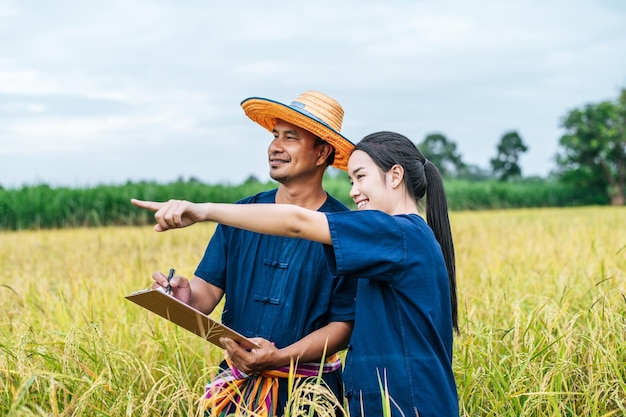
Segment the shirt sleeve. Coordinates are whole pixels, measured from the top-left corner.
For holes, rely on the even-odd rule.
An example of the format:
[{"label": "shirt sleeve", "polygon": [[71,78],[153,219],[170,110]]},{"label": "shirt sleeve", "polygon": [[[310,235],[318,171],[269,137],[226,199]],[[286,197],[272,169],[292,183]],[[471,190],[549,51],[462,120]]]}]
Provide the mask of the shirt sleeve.
[{"label": "shirt sleeve", "polygon": [[[227,268],[229,251],[229,241],[233,232],[233,228],[231,227],[218,224],[215,231],[208,244],[203,257],[200,262],[195,272],[195,275],[225,291],[226,272]],[[235,204],[264,203],[274,202],[275,190],[261,193],[238,200]]]},{"label": "shirt sleeve", "polygon": [[226,236],[229,232],[227,227],[220,224],[218,224],[215,231],[195,272],[195,275],[223,290],[225,289],[226,265],[226,261],[228,258],[228,241]]},{"label": "shirt sleeve", "polygon": [[352,279],[342,276],[334,277],[335,283],[333,290],[332,299],[328,319],[329,322],[348,321],[354,321],[355,315],[355,305],[357,285],[357,280]]},{"label": "shirt sleeve", "polygon": [[375,210],[327,213],[328,222],[332,241],[332,250],[327,245],[326,250],[329,266],[334,274],[390,281],[403,266],[407,253],[405,231],[401,223],[395,217]]}]

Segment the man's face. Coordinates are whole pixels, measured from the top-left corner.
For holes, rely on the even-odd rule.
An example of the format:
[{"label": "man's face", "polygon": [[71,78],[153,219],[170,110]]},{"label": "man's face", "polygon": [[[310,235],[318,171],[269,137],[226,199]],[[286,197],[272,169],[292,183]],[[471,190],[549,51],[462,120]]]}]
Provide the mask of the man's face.
[{"label": "man's face", "polygon": [[270,171],[270,176],[275,180],[283,184],[293,179],[314,176],[319,168],[320,162],[320,146],[316,146],[316,136],[313,134],[301,128],[279,119],[273,131],[274,138],[268,148],[268,155]]}]

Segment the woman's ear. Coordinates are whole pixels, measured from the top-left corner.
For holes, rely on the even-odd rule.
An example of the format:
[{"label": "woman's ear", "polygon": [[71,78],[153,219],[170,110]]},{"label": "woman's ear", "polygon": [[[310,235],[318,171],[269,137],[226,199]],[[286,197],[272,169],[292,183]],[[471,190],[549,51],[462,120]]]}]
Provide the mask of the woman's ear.
[{"label": "woman's ear", "polygon": [[390,176],[390,182],[392,186],[392,188],[396,188],[399,185],[403,183],[404,172],[404,168],[401,165],[397,164],[393,166],[392,166],[388,173]]}]

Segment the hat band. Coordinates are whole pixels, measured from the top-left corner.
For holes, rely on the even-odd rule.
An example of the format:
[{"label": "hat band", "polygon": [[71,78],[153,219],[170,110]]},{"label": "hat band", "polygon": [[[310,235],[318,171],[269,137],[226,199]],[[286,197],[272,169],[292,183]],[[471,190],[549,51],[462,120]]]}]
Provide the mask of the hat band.
[{"label": "hat band", "polygon": [[320,123],[334,132],[336,132],[335,129],[330,126],[330,125],[305,109],[306,104],[296,101],[294,101],[288,106],[299,112],[307,116]]}]

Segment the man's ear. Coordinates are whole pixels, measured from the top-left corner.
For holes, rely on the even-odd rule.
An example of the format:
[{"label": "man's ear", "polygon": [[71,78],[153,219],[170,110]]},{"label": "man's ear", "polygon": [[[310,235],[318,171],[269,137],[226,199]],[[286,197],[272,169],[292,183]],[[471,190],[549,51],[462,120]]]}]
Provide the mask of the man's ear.
[{"label": "man's ear", "polygon": [[388,174],[390,177],[390,182],[392,186],[392,188],[396,188],[399,185],[403,183],[404,173],[404,168],[399,164],[395,164],[397,165],[392,166],[390,170],[389,169]]},{"label": "man's ear", "polygon": [[327,159],[330,155],[332,151],[332,148],[330,144],[326,143],[322,143],[318,148],[318,162],[322,162],[325,163]]}]

